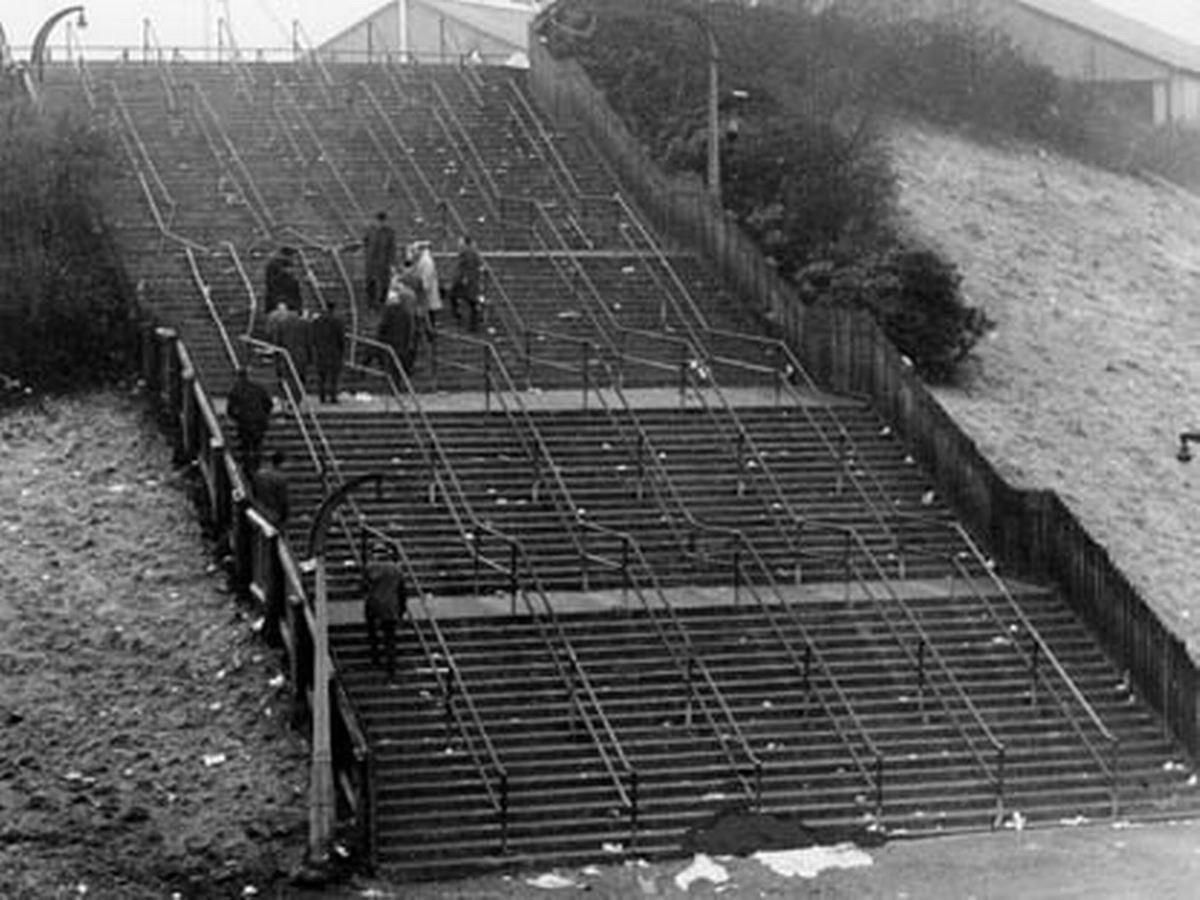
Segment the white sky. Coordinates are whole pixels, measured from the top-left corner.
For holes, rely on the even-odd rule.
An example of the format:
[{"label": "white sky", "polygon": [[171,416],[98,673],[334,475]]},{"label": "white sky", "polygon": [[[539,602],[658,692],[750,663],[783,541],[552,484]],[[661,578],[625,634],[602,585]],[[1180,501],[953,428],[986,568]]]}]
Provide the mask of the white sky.
[{"label": "white sky", "polygon": [[[149,16],[164,47],[215,45],[216,21],[228,12],[238,44],[244,49],[258,47],[289,48],[291,22],[298,17],[314,44],[321,42],[384,4],[385,0],[83,0],[90,26],[81,34],[84,46],[98,51],[102,47],[141,46],[142,19]],[[1181,39],[1200,46],[1200,2],[1196,0],[1094,0],[1125,15],[1153,25]],[[71,4],[71,0],[5,0],[0,6],[0,21],[12,46],[28,47],[41,23],[56,11]],[[61,46],[66,32],[61,23],[52,35],[51,46]]]}]

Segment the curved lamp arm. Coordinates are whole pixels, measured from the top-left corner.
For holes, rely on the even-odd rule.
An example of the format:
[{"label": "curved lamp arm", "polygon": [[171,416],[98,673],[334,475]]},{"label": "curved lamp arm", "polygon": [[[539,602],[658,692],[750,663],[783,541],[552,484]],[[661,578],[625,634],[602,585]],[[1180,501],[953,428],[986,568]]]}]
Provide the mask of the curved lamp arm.
[{"label": "curved lamp arm", "polygon": [[40,28],[35,37],[30,56],[30,66],[36,68],[39,83],[43,82],[44,72],[44,54],[45,46],[53,29],[58,22],[70,15],[75,13],[79,13],[78,27],[86,27],[83,5],[75,5],[59,10],[48,18]]}]

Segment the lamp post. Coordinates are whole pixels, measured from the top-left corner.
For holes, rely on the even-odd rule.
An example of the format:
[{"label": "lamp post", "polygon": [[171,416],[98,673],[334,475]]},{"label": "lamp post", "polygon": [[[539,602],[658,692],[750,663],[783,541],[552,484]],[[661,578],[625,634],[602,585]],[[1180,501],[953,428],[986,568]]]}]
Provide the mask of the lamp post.
[{"label": "lamp post", "polygon": [[373,472],[350,479],[326,496],[315,514],[309,531],[307,557],[304,565],[305,571],[315,571],[315,619],[312,716],[312,748],[310,781],[309,864],[320,865],[327,863],[335,822],[335,803],[332,764],[329,689],[330,669],[328,651],[328,592],[325,559],[325,546],[330,519],[338,506],[360,485],[373,481],[380,488],[385,475]]},{"label": "lamp post", "polygon": [[41,83],[44,79],[44,53],[46,44],[53,29],[58,22],[74,13],[78,13],[77,28],[87,28],[87,22],[82,4],[64,8],[51,15],[38,30],[33,42],[30,59],[30,66],[36,68],[38,82]]}]

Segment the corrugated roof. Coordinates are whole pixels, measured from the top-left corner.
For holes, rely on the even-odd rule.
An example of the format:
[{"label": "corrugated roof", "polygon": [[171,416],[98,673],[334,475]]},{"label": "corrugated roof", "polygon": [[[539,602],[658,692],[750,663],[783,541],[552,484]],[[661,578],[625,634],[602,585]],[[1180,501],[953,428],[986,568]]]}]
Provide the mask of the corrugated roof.
[{"label": "corrugated roof", "polygon": [[1135,52],[1175,68],[1200,73],[1200,47],[1177,38],[1159,29],[1125,16],[1090,0],[1009,0],[1015,4],[1096,34]]}]

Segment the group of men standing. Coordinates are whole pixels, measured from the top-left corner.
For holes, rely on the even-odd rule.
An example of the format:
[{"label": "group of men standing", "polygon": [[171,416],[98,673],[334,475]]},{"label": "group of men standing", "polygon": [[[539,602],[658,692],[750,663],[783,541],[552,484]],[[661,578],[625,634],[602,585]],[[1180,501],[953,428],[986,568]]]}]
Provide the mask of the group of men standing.
[{"label": "group of men standing", "polygon": [[[443,310],[443,289],[429,241],[418,241],[405,245],[401,254],[394,230],[389,223],[386,212],[379,212],[364,236],[366,299],[368,309],[380,313],[375,338],[392,349],[404,374],[413,373],[421,344],[436,339],[439,313]],[[476,333],[480,328],[482,301],[482,260],[470,235],[460,236],[454,277],[449,286],[448,297],[454,319],[461,322],[465,310],[468,330]]]}]

